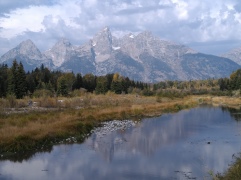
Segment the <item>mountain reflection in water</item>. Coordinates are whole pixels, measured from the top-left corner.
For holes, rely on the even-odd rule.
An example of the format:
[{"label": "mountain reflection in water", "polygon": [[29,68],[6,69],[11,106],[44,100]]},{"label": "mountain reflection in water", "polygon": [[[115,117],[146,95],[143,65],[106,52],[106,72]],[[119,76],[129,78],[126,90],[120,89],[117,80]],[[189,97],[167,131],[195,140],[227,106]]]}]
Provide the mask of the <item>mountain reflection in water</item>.
[{"label": "mountain reflection in water", "polygon": [[[238,111],[224,109],[217,107],[200,107],[189,110],[184,110],[174,114],[166,114],[160,117],[145,119],[139,122],[132,122],[126,121],[128,127],[101,133],[101,129],[98,133],[94,132],[84,143],[80,144],[54,146],[52,153],[39,153],[30,159],[21,163],[15,163],[8,161],[4,161],[0,162],[0,179],[189,179],[193,178],[202,179],[211,179],[208,173],[210,171],[223,173],[235,159],[232,159],[233,153],[236,157],[241,150],[240,134],[241,132],[241,125],[239,122]],[[119,126],[118,121],[115,126]]]}]

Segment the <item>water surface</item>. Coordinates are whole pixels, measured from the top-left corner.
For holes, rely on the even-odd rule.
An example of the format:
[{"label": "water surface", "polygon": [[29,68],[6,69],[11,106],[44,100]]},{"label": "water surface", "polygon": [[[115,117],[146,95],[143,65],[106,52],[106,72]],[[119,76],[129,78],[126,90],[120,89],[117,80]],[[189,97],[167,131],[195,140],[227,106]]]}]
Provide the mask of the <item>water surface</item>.
[{"label": "water surface", "polygon": [[[209,171],[223,173],[241,152],[241,123],[239,123],[240,115],[237,111],[230,111],[217,107],[199,107],[188,110],[184,110],[174,114],[166,114],[160,117],[145,119],[139,122],[127,123],[125,127],[116,128],[113,130],[96,131],[82,144],[63,145],[55,146],[50,153],[38,153],[29,159],[21,162],[13,162],[8,160],[0,161],[0,179],[56,179],[60,180],[71,179],[106,179],[173,179],[212,179],[209,175]],[[113,126],[120,126],[117,122]]]}]

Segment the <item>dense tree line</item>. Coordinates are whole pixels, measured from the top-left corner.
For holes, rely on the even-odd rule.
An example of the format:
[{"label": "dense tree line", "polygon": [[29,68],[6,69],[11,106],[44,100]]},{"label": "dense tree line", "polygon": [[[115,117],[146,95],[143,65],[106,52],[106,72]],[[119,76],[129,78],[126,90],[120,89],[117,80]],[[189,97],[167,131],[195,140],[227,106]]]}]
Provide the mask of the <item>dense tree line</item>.
[{"label": "dense tree line", "polygon": [[219,82],[220,90],[225,91],[241,90],[241,69],[240,69],[236,71],[231,74],[229,78],[223,78],[219,79]]},{"label": "dense tree line", "polygon": [[9,95],[13,95],[17,98],[22,98],[25,96],[33,96],[31,95],[40,96],[44,95],[55,96],[68,96],[75,90],[84,89],[88,92],[94,92],[97,94],[104,94],[111,91],[117,94],[128,93],[128,89],[135,88],[143,90],[145,88],[150,88],[148,84],[136,81],[131,80],[118,74],[108,74],[104,76],[96,76],[92,74],[86,74],[83,76],[80,74],[75,74],[72,72],[65,73],[60,71],[51,71],[43,65],[30,72],[25,72],[24,68],[21,62],[19,63],[15,60],[10,68],[6,65],[0,65],[0,97],[5,97]]},{"label": "dense tree line", "polygon": [[4,64],[0,65],[0,97],[5,97],[9,95],[13,95],[17,98],[22,98],[25,96],[32,96],[39,97],[44,95],[53,96],[69,96],[76,90],[82,89],[85,91],[98,94],[104,94],[111,91],[117,94],[128,93],[140,93],[147,96],[154,95],[173,97],[179,97],[184,95],[199,94],[231,95],[233,90],[239,90],[241,93],[241,69],[238,70],[232,73],[229,78],[211,79],[204,80],[176,81],[163,81],[152,85],[145,83],[131,80],[127,77],[124,77],[117,73],[113,74],[108,74],[104,76],[96,76],[92,74],[85,74],[83,77],[80,73],[76,74],[72,72],[51,71],[43,65],[30,72],[25,72],[23,65],[14,60],[11,68]]},{"label": "dense tree line", "polygon": [[238,94],[233,92],[239,90],[239,95],[241,95],[241,69],[239,69],[231,74],[229,78],[212,79],[202,80],[179,81],[164,81],[153,85],[153,90],[157,93],[155,94],[159,94],[162,96],[174,96],[182,94],[187,95],[203,94],[222,95],[226,95],[231,96],[235,94],[237,95]]},{"label": "dense tree line", "polygon": [[175,97],[183,97],[187,95],[201,95],[205,94],[222,95],[226,95],[219,90],[218,80],[216,79],[208,79],[206,80],[199,80],[179,81],[178,80],[172,81],[164,81],[157,83],[153,85],[153,90],[157,96],[174,98]]}]

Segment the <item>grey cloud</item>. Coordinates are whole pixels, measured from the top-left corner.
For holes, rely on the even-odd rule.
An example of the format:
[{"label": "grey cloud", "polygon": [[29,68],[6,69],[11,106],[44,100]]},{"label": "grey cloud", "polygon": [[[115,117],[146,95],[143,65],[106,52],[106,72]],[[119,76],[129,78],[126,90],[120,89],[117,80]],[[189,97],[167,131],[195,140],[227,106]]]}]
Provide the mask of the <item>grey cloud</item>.
[{"label": "grey cloud", "polygon": [[[16,37],[18,38],[10,39],[4,38],[0,38],[0,43],[1,41],[0,46],[0,56],[1,56],[7,52],[11,49],[15,47],[22,41],[23,41],[23,39],[21,37]],[[25,38],[24,41],[25,40],[26,40]]]},{"label": "grey cloud", "polygon": [[231,39],[233,40],[218,41],[200,42],[194,42],[187,44],[187,45],[200,52],[209,54],[220,55],[224,54],[233,49],[241,46],[241,44],[240,40]]},{"label": "grey cloud", "polygon": [[234,7],[237,12],[241,12],[241,4],[239,3],[237,3]]},{"label": "grey cloud", "polygon": [[4,38],[0,38],[0,56],[7,52],[9,50],[17,46],[18,44],[27,39],[31,39],[42,52],[45,51],[53,46],[59,39],[64,37],[70,40],[71,43],[75,45],[80,45],[88,41],[86,35],[81,33],[80,29],[73,28],[66,25],[64,21],[60,18],[58,22],[59,23],[53,23],[52,18],[51,16],[46,16],[42,24],[46,27],[45,31],[35,32],[30,31],[26,31],[20,35],[10,39]]},{"label": "grey cloud", "polygon": [[[22,35],[12,39],[11,43],[7,41],[1,41],[1,47],[13,47],[21,42],[21,41],[29,38],[33,40],[42,51],[47,49],[53,45],[58,39],[64,36],[74,44],[78,45],[88,41],[88,39],[92,37],[101,29],[106,26],[110,27],[112,31],[121,32],[131,32],[136,33],[146,30],[151,31],[162,39],[169,40],[183,44],[188,42],[207,41],[215,40],[214,45],[202,43],[188,43],[191,47],[202,52],[219,54],[218,53],[230,47],[234,47],[237,42],[217,41],[219,40],[230,39],[241,39],[240,34],[240,25],[234,19],[234,15],[235,11],[241,11],[241,4],[239,3],[235,6],[235,10],[230,11],[226,6],[230,1],[222,0],[193,2],[193,0],[182,0],[188,4],[186,8],[188,12],[188,19],[178,19],[178,5],[174,4],[170,1],[158,0],[149,1],[145,0],[98,0],[96,4],[90,8],[86,8],[85,5],[84,0],[73,0],[81,9],[78,16],[71,19],[80,26],[75,28],[67,26],[63,19],[60,16],[58,23],[54,23],[52,15],[44,17],[43,24],[46,30],[39,32],[26,31]],[[6,3],[0,2],[0,13],[7,12],[12,9],[17,8],[26,7],[30,5],[39,5],[43,4],[48,5],[53,5],[54,1],[60,3],[64,1],[50,0],[28,0],[16,1],[15,3],[4,0]],[[229,11],[229,15],[226,19],[221,16],[225,11]],[[210,16],[215,11],[221,15],[217,17]],[[215,5],[218,1],[220,7]],[[226,43],[221,46],[220,43]],[[238,2],[237,0],[233,0],[231,1]],[[8,42],[5,46],[4,42]]]},{"label": "grey cloud", "polygon": [[0,3],[0,16],[6,16],[3,14],[8,13],[12,10],[19,8],[30,7],[28,6],[35,5],[47,5],[49,6],[57,3],[59,1],[53,0],[24,0],[18,1],[20,0],[12,0],[14,1],[8,0],[1,0]]},{"label": "grey cloud", "polygon": [[142,13],[146,13],[151,11],[155,11],[163,9],[173,8],[171,6],[159,5],[158,6],[154,6],[142,7],[131,8],[118,11],[118,12],[114,14],[119,15],[129,15]]},{"label": "grey cloud", "polygon": [[[41,50],[44,51],[52,46],[61,38],[63,37],[69,39],[72,44],[78,45],[82,44],[87,41],[87,39],[86,35],[81,32],[81,29],[72,28],[72,27],[66,25],[63,19],[59,18],[58,23],[53,23],[52,17],[50,16],[46,16],[43,22],[43,26],[44,25],[46,29],[40,33],[30,32],[25,32],[25,36],[30,37],[34,37],[38,43]],[[47,41],[43,41],[44,38]],[[47,44],[45,43],[48,42]]]},{"label": "grey cloud", "polygon": [[202,25],[203,21],[204,20],[201,20],[197,19],[196,21],[192,21],[187,23],[187,27],[188,25],[189,27],[194,29],[198,28]]}]

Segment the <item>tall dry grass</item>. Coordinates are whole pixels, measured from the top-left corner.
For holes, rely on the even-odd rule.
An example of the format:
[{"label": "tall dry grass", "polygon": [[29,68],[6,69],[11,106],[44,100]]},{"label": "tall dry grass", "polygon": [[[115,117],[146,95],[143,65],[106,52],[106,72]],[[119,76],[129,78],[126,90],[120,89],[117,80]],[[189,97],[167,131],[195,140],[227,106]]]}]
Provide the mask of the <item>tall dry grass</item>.
[{"label": "tall dry grass", "polygon": [[[6,110],[0,115],[0,148],[6,150],[10,150],[16,145],[25,147],[31,147],[36,145],[36,142],[42,142],[46,139],[52,139],[62,137],[74,136],[84,134],[93,126],[97,125],[99,122],[116,119],[130,119],[139,118],[147,116],[156,116],[166,112],[172,112],[198,105],[199,99],[191,97],[179,98],[174,99],[164,98],[161,102],[157,102],[157,98],[153,96],[149,97],[145,97],[133,95],[117,95],[113,94],[103,95],[85,94],[81,96],[70,98],[55,98],[47,97],[30,99],[26,98],[22,100],[16,100],[16,107],[22,108],[26,111],[19,113],[14,112],[6,114]],[[30,108],[28,106],[30,100],[34,103]],[[1,102],[7,103],[7,100],[2,99]],[[21,141],[21,146],[19,144],[20,139]],[[29,144],[24,144],[25,142]]]},{"label": "tall dry grass", "polygon": [[[97,95],[85,93],[82,96],[70,98],[54,97],[44,97],[31,99],[27,98],[20,100],[13,99],[15,103],[13,109],[9,110],[9,99],[0,99],[0,148],[9,146],[12,147],[20,138],[22,142],[32,142],[34,146],[34,143],[49,138],[54,138],[72,136],[83,134],[87,132],[86,130],[102,121],[117,119],[133,119],[160,115],[167,112],[175,112],[185,108],[193,107],[203,103],[218,105],[237,106],[241,104],[241,98],[202,96],[189,96],[182,98],[176,98],[172,99],[165,97],[157,98],[154,96],[149,96],[147,97],[128,94],[129,95],[117,95],[110,93],[106,95]],[[34,102],[32,106],[28,106],[30,101]],[[22,111],[18,111],[19,108]]]},{"label": "tall dry grass", "polygon": [[[180,98],[171,99],[166,97],[154,97],[156,96],[145,97],[133,95],[117,95],[109,93],[108,95],[97,95],[84,93],[80,96],[71,98],[51,97],[44,97],[31,99],[27,98],[21,100],[17,100],[13,97],[4,99],[0,99],[0,154],[8,152],[28,151],[37,148],[41,148],[48,143],[48,145],[52,145],[55,143],[54,139],[61,139],[72,136],[81,137],[90,131],[93,126],[98,125],[99,122],[117,119],[139,119],[143,117],[158,116],[167,112],[175,112],[179,110],[196,106],[205,103],[220,106],[227,106],[240,108],[241,102],[241,98],[225,97],[218,97],[206,95],[200,96],[191,96]],[[218,179],[225,179],[240,178],[240,158],[235,165],[223,176],[219,175]],[[31,100],[33,103],[31,107],[28,105]],[[26,111],[18,111],[18,109],[24,110]]]}]

